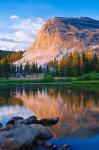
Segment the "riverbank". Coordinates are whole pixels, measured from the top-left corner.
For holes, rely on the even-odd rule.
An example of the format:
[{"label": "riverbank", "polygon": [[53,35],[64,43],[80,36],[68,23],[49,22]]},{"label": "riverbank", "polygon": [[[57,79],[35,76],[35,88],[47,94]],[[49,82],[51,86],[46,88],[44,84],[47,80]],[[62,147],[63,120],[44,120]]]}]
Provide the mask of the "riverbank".
[{"label": "riverbank", "polygon": [[79,89],[81,88],[89,90],[92,90],[99,91],[99,80],[90,80],[84,81],[76,80],[66,81],[68,80],[64,81],[66,80],[61,81],[63,80],[58,80],[56,79],[52,81],[48,82],[47,81],[45,82],[42,80],[36,80],[28,79],[30,80],[26,79],[19,79],[21,80],[17,79],[13,79],[15,80],[0,80],[0,86],[9,86],[7,85],[11,86],[24,84],[25,85],[29,84],[33,85],[31,84],[36,85],[43,85],[41,86],[45,85],[49,86],[51,85],[55,86],[58,85],[62,85],[66,87],[64,88],[75,88]]}]

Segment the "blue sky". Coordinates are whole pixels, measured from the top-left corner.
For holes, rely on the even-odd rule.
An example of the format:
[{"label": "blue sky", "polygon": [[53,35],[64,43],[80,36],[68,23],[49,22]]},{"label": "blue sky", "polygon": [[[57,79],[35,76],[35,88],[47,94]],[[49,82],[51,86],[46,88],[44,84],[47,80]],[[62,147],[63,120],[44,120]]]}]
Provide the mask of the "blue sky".
[{"label": "blue sky", "polygon": [[99,20],[99,0],[0,0],[0,48],[3,49],[13,50],[26,49],[32,44],[33,40],[35,40],[36,33],[39,31],[42,25],[48,18],[52,18],[55,16],[67,16],[76,17],[85,16],[93,18]]}]

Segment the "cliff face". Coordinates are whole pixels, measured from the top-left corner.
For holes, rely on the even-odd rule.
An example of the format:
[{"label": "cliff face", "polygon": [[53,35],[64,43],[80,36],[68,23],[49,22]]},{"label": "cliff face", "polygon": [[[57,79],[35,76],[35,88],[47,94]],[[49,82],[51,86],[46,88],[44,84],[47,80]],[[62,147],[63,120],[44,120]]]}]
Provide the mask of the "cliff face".
[{"label": "cliff face", "polygon": [[94,50],[93,49],[99,53],[99,21],[87,17],[75,18],[60,17],[56,17],[52,19],[50,19],[44,24],[42,28],[39,32],[36,39],[31,48],[26,51],[23,58],[18,62],[20,63],[24,63],[27,61],[31,62],[30,63],[35,61],[39,63],[40,64],[44,64],[50,60],[56,58],[58,59],[63,56],[66,52],[71,51],[75,49],[79,51],[86,50],[86,49],[90,50]]}]

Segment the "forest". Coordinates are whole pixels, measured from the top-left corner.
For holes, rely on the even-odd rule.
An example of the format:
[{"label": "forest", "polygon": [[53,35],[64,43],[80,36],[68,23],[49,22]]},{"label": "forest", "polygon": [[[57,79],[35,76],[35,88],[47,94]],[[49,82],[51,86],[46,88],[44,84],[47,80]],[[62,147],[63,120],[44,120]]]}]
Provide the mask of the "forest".
[{"label": "forest", "polygon": [[95,53],[89,52],[84,52],[84,51],[80,53],[75,50],[75,51],[68,53],[59,60],[55,59],[47,63],[46,67],[38,66],[38,64],[36,62],[31,64],[30,65],[27,61],[24,67],[22,64],[20,66],[16,66],[14,62],[23,57],[23,53],[22,51],[16,52],[0,51],[0,78],[2,79],[6,78],[7,79],[10,77],[16,77],[17,74],[21,75],[24,77],[27,75],[31,75],[36,74],[43,73],[47,75],[47,74],[51,74],[55,77],[78,77],[78,76],[86,74],[92,72],[99,72],[99,59],[98,55],[94,52]]},{"label": "forest", "polygon": [[57,61],[55,58],[54,61],[50,61],[47,66],[47,72],[49,72],[49,68],[51,67],[55,68],[53,72],[53,75],[56,76],[74,76],[74,77],[88,73],[93,72],[93,71],[98,72],[99,70],[99,59],[98,55],[94,52],[95,53],[89,52],[84,52],[84,51],[80,53],[75,50],[76,51],[74,51],[70,53],[66,53],[66,55],[61,58],[60,61]]}]

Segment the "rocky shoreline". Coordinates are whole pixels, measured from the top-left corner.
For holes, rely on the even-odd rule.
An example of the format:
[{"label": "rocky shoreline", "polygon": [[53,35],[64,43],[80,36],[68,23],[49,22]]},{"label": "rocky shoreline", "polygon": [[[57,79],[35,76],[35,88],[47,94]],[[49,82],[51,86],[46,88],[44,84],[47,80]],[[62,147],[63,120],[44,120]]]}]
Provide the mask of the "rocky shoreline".
[{"label": "rocky shoreline", "polygon": [[49,127],[58,123],[59,119],[60,118],[46,118],[39,120],[38,120],[36,116],[31,116],[26,119],[25,119],[22,117],[16,116],[12,118],[6,123],[6,128],[5,126],[4,128],[2,123],[0,123],[0,150],[71,150],[71,147],[67,144],[63,144],[65,145],[58,146],[50,142],[48,142],[48,140],[53,138],[53,133],[49,130],[48,126]]}]

